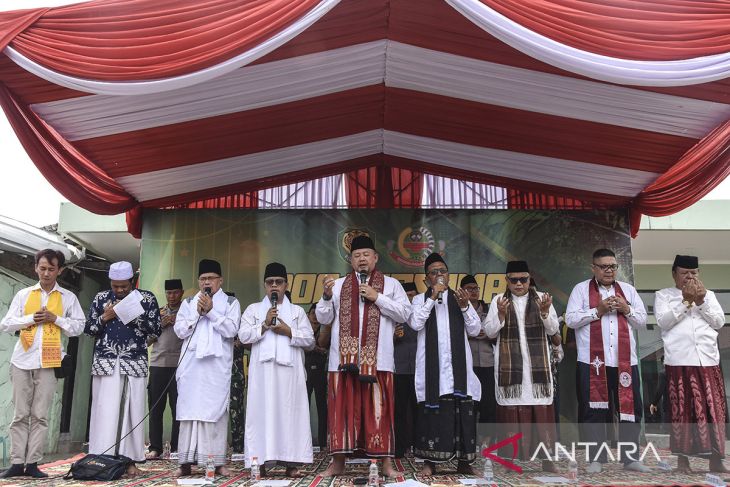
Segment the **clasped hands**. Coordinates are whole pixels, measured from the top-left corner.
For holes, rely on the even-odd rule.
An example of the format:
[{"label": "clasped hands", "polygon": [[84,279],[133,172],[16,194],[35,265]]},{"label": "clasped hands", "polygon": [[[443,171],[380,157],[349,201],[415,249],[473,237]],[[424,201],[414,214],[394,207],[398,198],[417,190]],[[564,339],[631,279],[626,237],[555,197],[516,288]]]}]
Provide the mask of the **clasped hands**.
[{"label": "clasped hands", "polygon": [[596,308],[599,317],[611,312],[617,311],[625,315],[627,315],[631,312],[629,303],[621,296],[610,296],[600,302]]},{"label": "clasped hands", "polygon": [[[274,333],[292,338],[291,330],[290,326],[278,317],[278,311],[276,307],[271,307],[267,313],[265,321],[262,325],[262,329],[261,334],[263,335],[266,331],[270,330]],[[272,322],[275,317],[277,322],[272,326]]]},{"label": "clasped hands", "polygon": [[707,291],[703,283],[698,278],[690,278],[683,284],[682,290],[683,300],[695,304],[699,306],[703,304]]},{"label": "clasped hands", "polygon": [[48,311],[45,306],[38,311],[33,314],[33,318],[34,324],[38,325],[46,323],[55,323],[57,316],[49,310]]}]

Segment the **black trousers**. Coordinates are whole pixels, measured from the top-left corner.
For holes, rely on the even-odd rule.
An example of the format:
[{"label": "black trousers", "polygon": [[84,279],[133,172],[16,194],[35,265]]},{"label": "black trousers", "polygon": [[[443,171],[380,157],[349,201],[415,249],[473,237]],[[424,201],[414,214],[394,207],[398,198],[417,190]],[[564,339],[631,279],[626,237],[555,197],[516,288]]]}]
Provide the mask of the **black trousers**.
[{"label": "black trousers", "polygon": [[[149,369],[148,392],[148,404],[150,408],[149,425],[150,451],[154,450],[161,453],[163,450],[163,417],[167,401],[169,403],[173,420],[170,445],[173,452],[177,451],[179,430],[179,422],[175,420],[176,415],[177,391],[177,385],[175,377],[176,367],[157,367],[151,366]],[[154,408],[152,407],[159,398],[159,401]]]},{"label": "black trousers", "polygon": [[[609,397],[609,409],[593,409],[589,407],[590,397],[590,375],[591,371],[595,372],[591,365],[578,362],[576,391],[579,405],[579,417],[581,441],[592,442],[598,445],[588,447],[588,456],[591,461],[595,460],[599,449],[608,437],[608,428],[613,428],[613,418],[618,415],[619,404],[618,393],[618,367],[606,367],[606,374]],[[619,421],[618,426],[618,442],[635,444],[637,449],[633,459],[625,456],[622,460],[624,464],[637,460],[640,455],[639,440],[643,409],[639,371],[637,366],[632,366],[632,389],[633,393],[635,422]],[[604,448],[598,458],[598,462],[607,463],[607,455]],[[627,452],[624,447],[622,454]]]},{"label": "black trousers", "polygon": [[495,423],[496,419],[496,410],[497,410],[495,394],[495,384],[494,367],[473,367],[473,370],[480,382],[482,391],[481,396],[481,400],[477,403],[478,423]]},{"label": "black trousers", "polygon": [[400,458],[404,457],[409,448],[414,444],[414,438],[415,420],[417,412],[417,402],[415,393],[414,374],[394,374],[394,419],[395,449],[395,457]]},{"label": "black trousers", "polygon": [[308,401],[311,401],[311,396],[313,392],[316,404],[318,425],[317,438],[317,445],[323,450],[327,445],[327,427],[328,423],[327,396],[327,363],[323,368],[311,369],[307,370],[307,379],[306,381]]}]

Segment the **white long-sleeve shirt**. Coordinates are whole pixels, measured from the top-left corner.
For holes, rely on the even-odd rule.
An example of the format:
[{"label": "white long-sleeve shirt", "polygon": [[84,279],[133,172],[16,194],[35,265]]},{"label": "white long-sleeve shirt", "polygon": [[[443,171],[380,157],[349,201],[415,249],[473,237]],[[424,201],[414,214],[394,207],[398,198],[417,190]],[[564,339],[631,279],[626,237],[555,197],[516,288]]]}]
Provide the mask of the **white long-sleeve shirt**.
[{"label": "white long-sleeve shirt", "polygon": [[[497,302],[504,294],[497,294],[492,301],[485,322],[485,330],[489,338],[497,338],[497,343],[495,347],[495,365],[494,372],[497,404],[504,406],[531,405],[549,405],[553,402],[552,385],[553,380],[550,366],[551,350],[548,338],[546,339],[545,350],[545,355],[548,359],[548,370],[551,385],[549,397],[535,398],[533,392],[531,369],[531,359],[525,332],[525,315],[529,298],[529,293],[522,296],[511,296],[513,302],[518,323],[519,337],[522,360],[522,377],[521,398],[506,398],[500,392],[499,385],[500,343],[499,334],[501,329],[505,326],[505,321],[500,321]],[[547,318],[542,320],[546,335],[550,336],[558,332],[559,324],[557,314],[552,304]],[[537,292],[538,296],[542,297],[543,293]]]},{"label": "white long-sleeve shirt", "polygon": [[[410,304],[408,298],[399,281],[385,275],[383,292],[379,294],[374,304],[379,308],[381,313],[377,355],[377,371],[394,372],[394,351],[393,338],[394,328],[397,323],[406,323],[410,314]],[[316,307],[316,315],[319,323],[332,323],[331,339],[328,370],[336,373],[340,364],[339,343],[340,322],[339,320],[340,296],[345,277],[336,280],[333,289],[333,297],[329,300],[321,298]],[[359,319],[362,324],[365,303],[359,298]],[[362,335],[362,325],[359,329]]]},{"label": "white long-sleeve shirt", "polygon": [[[431,310],[435,308],[438,340],[439,374],[439,396],[450,394],[454,393],[454,380],[453,376],[449,313],[448,308],[449,293],[443,293],[442,304],[438,303],[432,299],[425,299],[425,294],[420,294],[414,297],[412,304],[412,312],[408,321],[409,327],[418,332],[417,340],[415,380],[416,397],[418,402],[425,401],[426,322],[430,315]],[[466,393],[476,401],[481,399],[481,385],[473,369],[473,360],[468,341],[468,337],[476,337],[482,330],[482,324],[476,311],[470,303],[467,310],[463,311],[464,321],[464,345],[466,363],[467,387]]]},{"label": "white long-sleeve shirt", "polygon": [[[592,359],[590,355],[590,326],[585,326],[598,319],[596,307],[591,308],[589,302],[589,285],[592,279],[577,284],[571,292],[566,311],[566,326],[575,329],[576,342],[578,354],[577,361],[589,364]],[[605,366],[618,367],[618,310],[603,314],[601,319]],[[617,281],[621,288],[630,307],[630,312],[626,317],[631,328],[638,329],[646,328],[647,314],[643,303],[635,288],[631,284]],[[630,329],[631,366],[638,364],[634,330]],[[599,284],[598,288],[601,301],[615,294],[613,286],[605,287]]]},{"label": "white long-sleeve shirt", "polygon": [[[25,304],[31,292],[37,289],[41,289],[41,306],[46,306],[51,293],[56,291],[61,293],[63,316],[58,316],[55,323],[59,326],[64,334],[70,337],[77,336],[84,332],[85,316],[76,296],[70,291],[56,284],[49,294],[40,287],[40,282],[35,285],[21,290],[15,295],[5,316],[0,323],[0,331],[13,333],[34,324],[33,315],[24,313]],[[43,332],[43,325],[37,327],[33,343],[28,350],[24,350],[19,339],[16,343],[11,360],[12,364],[20,369],[29,370],[41,368],[41,356]],[[62,356],[65,355],[62,343]]]},{"label": "white long-sleeve shirt", "polygon": [[658,326],[660,327],[665,351],[665,365],[674,366],[715,366],[720,364],[720,356],[717,342],[718,330],[723,327],[725,320],[724,313],[714,293],[708,290],[704,302],[701,306],[694,305],[690,308],[682,304],[683,298],[681,289],[674,287],[657,291],[655,295],[654,311]]}]

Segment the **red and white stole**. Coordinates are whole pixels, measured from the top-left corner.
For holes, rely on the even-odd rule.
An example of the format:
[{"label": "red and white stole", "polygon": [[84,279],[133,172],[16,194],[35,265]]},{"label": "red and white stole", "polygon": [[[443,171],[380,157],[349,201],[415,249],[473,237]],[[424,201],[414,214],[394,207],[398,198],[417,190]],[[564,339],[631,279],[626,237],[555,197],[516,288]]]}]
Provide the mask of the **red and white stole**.
[{"label": "red and white stole", "polygon": [[[340,327],[340,370],[359,373],[361,382],[375,382],[377,370],[377,352],[380,322],[380,309],[371,301],[365,300],[361,335],[360,330],[359,305],[360,307],[359,281],[354,270],[345,277],[340,295],[340,309],[339,313]],[[371,274],[368,284],[378,292],[382,294],[384,286],[384,275],[376,269]]]},{"label": "red and white stole", "polygon": [[[617,312],[618,328],[618,374],[619,406],[620,420],[635,422],[632,382],[630,328],[628,321],[622,313]],[[590,323],[590,353],[591,363],[589,407],[596,409],[608,409],[609,402],[603,342],[602,319],[598,319]],[[596,308],[602,299],[596,279],[592,279],[589,284],[589,308]],[[615,295],[626,298],[618,282],[613,283]]]}]

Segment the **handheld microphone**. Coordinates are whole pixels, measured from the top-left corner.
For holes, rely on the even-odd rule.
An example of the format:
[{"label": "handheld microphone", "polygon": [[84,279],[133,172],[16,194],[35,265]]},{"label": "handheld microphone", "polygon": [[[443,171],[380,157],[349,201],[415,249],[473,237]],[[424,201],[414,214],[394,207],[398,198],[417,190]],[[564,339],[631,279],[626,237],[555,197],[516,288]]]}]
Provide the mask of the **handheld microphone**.
[{"label": "handheld microphone", "polygon": [[[367,280],[367,273],[364,271],[360,271],[359,276],[360,280],[360,284],[366,284]],[[363,296],[361,296],[361,301],[364,302],[365,302],[365,297]]]},{"label": "handheld microphone", "polygon": [[209,296],[212,296],[212,288],[210,287],[205,287],[204,289],[204,293]]},{"label": "handheld microphone", "polygon": [[[272,307],[276,308],[278,301],[278,292],[274,291],[271,293],[271,297]],[[271,321],[271,326],[276,326],[276,317],[273,317]]]},{"label": "handheld microphone", "polygon": [[[438,305],[439,304],[443,304],[443,296],[442,298],[443,291],[439,291],[437,298]],[[443,284],[443,278],[439,277],[437,281],[439,285],[440,284]]]}]

